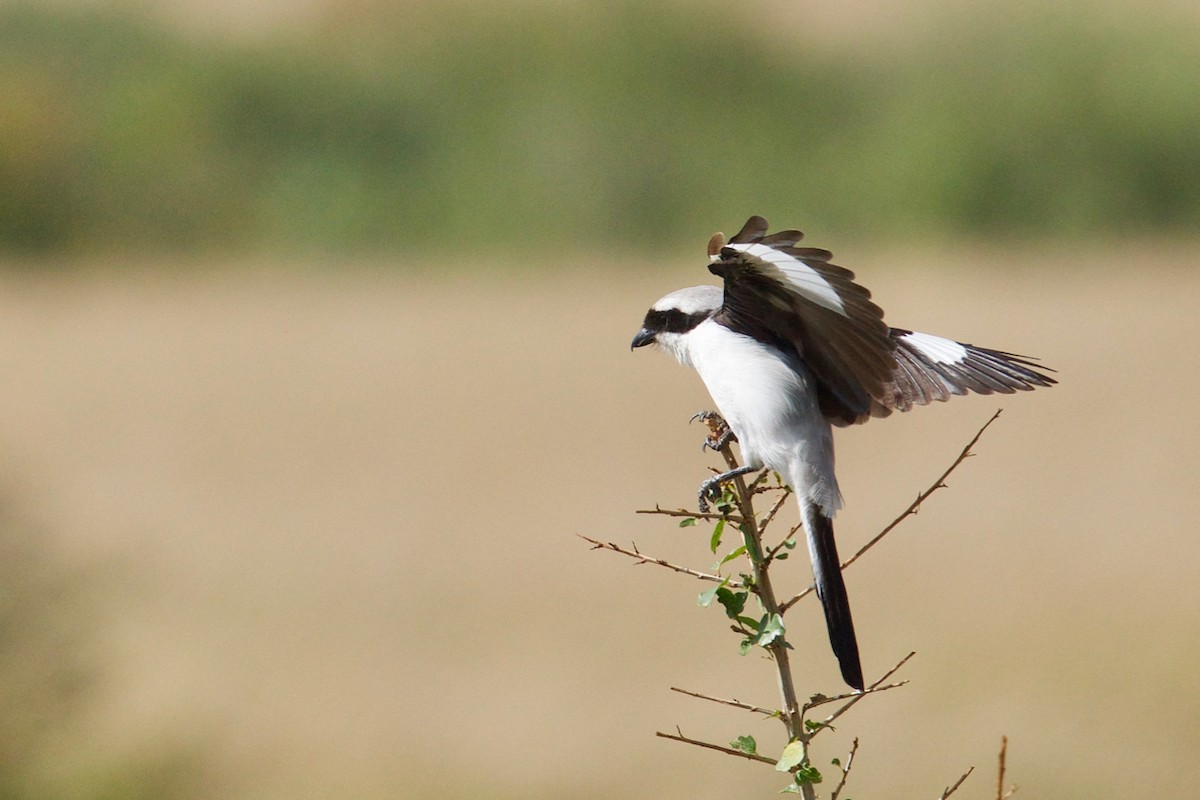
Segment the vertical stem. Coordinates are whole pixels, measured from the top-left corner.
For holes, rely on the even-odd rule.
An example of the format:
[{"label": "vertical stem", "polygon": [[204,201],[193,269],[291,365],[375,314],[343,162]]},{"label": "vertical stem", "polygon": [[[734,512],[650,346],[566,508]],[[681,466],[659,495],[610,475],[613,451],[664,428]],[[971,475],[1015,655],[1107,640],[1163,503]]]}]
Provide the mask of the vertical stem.
[{"label": "vertical stem", "polygon": [[[745,522],[740,526],[748,556],[751,562],[754,581],[754,590],[768,619],[781,614],[779,603],[774,592],[769,573],[769,567],[764,558],[761,534],[753,506],[752,496],[742,475],[735,477],[736,496],[740,514]],[[785,636],[780,636],[765,647],[776,663],[778,680],[782,702],[783,718],[788,734],[789,741],[799,741],[805,752],[805,760],[801,763],[808,764],[807,745],[810,738],[803,727],[803,717],[793,681],[785,632]],[[739,465],[727,444],[721,451],[731,471]],[[802,796],[807,800],[815,800],[815,790],[812,784],[805,783],[801,785]]]}]

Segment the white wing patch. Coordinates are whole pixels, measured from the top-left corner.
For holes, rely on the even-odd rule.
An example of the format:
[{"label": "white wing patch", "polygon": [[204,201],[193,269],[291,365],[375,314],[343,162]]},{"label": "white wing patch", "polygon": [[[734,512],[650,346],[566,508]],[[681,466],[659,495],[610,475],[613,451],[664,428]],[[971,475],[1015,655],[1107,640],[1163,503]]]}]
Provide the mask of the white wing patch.
[{"label": "white wing patch", "polygon": [[847,316],[844,304],[833,287],[815,270],[796,258],[766,245],[755,243],[747,244],[727,244],[726,247],[742,252],[749,258],[774,268],[775,276],[782,283],[808,300],[838,313]]},{"label": "white wing patch", "polygon": [[955,341],[945,338],[917,332],[911,332],[898,337],[910,346],[932,361],[939,364],[955,364],[962,363],[968,357],[968,351],[965,346]]}]

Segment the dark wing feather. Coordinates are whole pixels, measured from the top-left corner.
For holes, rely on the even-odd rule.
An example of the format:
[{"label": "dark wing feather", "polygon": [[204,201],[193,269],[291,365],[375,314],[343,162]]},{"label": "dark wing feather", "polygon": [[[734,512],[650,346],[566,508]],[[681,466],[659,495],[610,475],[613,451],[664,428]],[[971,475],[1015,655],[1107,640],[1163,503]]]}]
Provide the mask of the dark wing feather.
[{"label": "dark wing feather", "polygon": [[767,222],[755,216],[714,257],[709,270],[725,280],[724,306],[713,319],[730,328],[797,353],[814,376],[823,413],[837,424],[847,424],[867,417],[892,380],[896,369],[895,344],[883,319],[882,310],[871,301],[869,291],[854,282],[854,273],[831,263],[829,251],[796,246],[803,234],[789,229],[766,236]]},{"label": "dark wing feather", "polygon": [[846,425],[971,392],[983,394],[1016,392],[1056,384],[1045,368],[1026,357],[887,326],[880,308],[871,301],[870,291],[854,282],[854,272],[831,263],[832,254],[825,250],[798,246],[803,234],[793,229],[767,234],[768,222],[754,215],[726,245],[716,238],[710,248],[710,271],[724,279],[724,304],[713,318],[717,323],[798,355],[814,377],[822,414],[835,425]]},{"label": "dark wing feather", "polygon": [[1053,371],[1036,363],[1027,357],[901,329],[890,329],[890,336],[896,344],[895,354],[897,365],[888,389],[872,406],[871,416],[886,416],[893,411],[906,411],[917,405],[923,405],[972,392],[983,394],[1001,393],[1008,394],[1053,385],[1057,380],[1044,373]]}]

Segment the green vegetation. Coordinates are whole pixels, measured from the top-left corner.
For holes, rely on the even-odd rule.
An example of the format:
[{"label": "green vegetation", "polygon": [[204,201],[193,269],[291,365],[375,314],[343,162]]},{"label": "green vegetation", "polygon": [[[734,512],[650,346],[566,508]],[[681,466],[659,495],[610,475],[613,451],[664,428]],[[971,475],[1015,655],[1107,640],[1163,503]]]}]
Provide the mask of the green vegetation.
[{"label": "green vegetation", "polygon": [[7,7],[0,18],[0,250],[30,253],[237,250],[370,252],[402,249],[551,254],[564,246],[602,248],[613,241],[671,245],[717,226],[736,227],[749,212],[818,232],[853,231],[859,236],[1058,236],[1192,233],[1200,219],[1200,93],[1196,93],[1200,31],[1146,14],[1119,19],[1023,6],[966,14],[916,31],[901,45],[850,50],[763,28],[765,21],[692,9],[623,3],[592,6],[540,4],[507,11],[425,10],[419,19],[349,21],[333,36],[291,34],[269,42],[201,39],[123,13]]}]

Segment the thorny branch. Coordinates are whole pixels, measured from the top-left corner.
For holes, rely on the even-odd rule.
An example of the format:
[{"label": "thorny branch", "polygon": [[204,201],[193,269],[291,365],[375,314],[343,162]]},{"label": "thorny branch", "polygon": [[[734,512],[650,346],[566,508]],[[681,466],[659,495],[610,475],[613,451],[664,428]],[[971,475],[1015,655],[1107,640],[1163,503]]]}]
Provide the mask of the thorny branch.
[{"label": "thorny branch", "polygon": [[632,550],[624,548],[612,542],[602,542],[581,534],[576,535],[593,545],[592,549],[605,549],[620,553],[635,559],[641,564],[648,563],[658,565],[679,573],[686,574],[700,579],[719,583],[726,581],[725,585],[735,588],[743,588],[739,582],[730,580],[718,575],[703,572],[668,562],[663,559],[646,555],[637,550],[636,544]]},{"label": "thorny branch", "polygon": [[841,776],[838,784],[830,795],[830,800],[838,800],[847,780],[856,754],[859,746],[859,740],[857,737],[853,740],[851,749],[844,763],[841,768]]},{"label": "thorny branch", "polygon": [[692,511],[687,509],[669,510],[657,506],[653,509],[640,509],[635,511],[636,514],[661,515],[671,517],[699,519],[717,521],[724,519],[735,524],[742,524],[743,520],[739,517],[721,513]]},{"label": "thorny branch", "polygon": [[777,716],[781,713],[776,709],[770,709],[749,704],[733,699],[724,699],[672,686],[670,690],[693,697],[737,708],[771,717]]},{"label": "thorny branch", "polygon": [[970,775],[974,770],[973,766],[966,770],[962,776],[952,785],[946,788],[940,796],[938,800],[947,800],[963,783]]},{"label": "thorny branch", "polygon": [[884,681],[888,679],[900,669],[915,655],[915,651],[909,653],[880,678],[861,692],[847,693],[830,698],[821,696],[812,698],[804,707],[804,713],[818,706],[843,700],[849,700],[845,704],[821,721],[820,726],[810,735],[815,737],[820,731],[829,727],[832,723],[869,694],[875,693],[907,684],[907,681],[884,685]]},{"label": "thorny branch", "polygon": [[755,753],[751,753],[687,737],[676,727],[677,734],[664,733],[660,731],[656,732],[656,736],[718,751],[731,755],[774,765],[777,760]]},{"label": "thorny branch", "polygon": [[[985,432],[1001,414],[1001,410],[997,410],[966,445],[955,460],[928,489],[918,494],[917,498],[896,518],[841,565],[842,570],[846,569],[880,541],[908,517],[917,514],[923,502],[938,490],[946,487],[945,481],[967,458],[973,455],[972,450]],[[815,585],[809,587],[783,604],[783,611],[789,609],[797,602],[815,591]]]},{"label": "thorny branch", "polygon": [[996,800],[1006,800],[1012,796],[1016,791],[1018,787],[1014,785],[1005,792],[1004,786],[1006,766],[1007,737],[1002,735],[999,759],[998,776],[996,794]]},{"label": "thorny branch", "polygon": [[[706,581],[722,583],[728,588],[745,590],[756,596],[766,619],[780,619],[794,604],[815,590],[813,586],[782,604],[776,598],[768,567],[792,541],[800,526],[793,527],[782,541],[765,550],[762,538],[792,491],[784,486],[763,486],[768,471],[763,470],[749,483],[740,475],[732,479],[734,514],[729,507],[721,513],[700,513],[684,509],[668,510],[657,507],[636,513],[732,523],[742,532],[745,553],[753,571],[739,582],[714,574],[693,569],[640,553],[635,544],[631,549],[579,535],[596,549],[611,550],[635,559],[638,564],[650,563]],[[673,692],[783,720],[791,747],[799,745],[801,758],[790,771],[794,776],[803,768],[811,769],[808,748],[810,741],[868,695],[904,686],[908,681],[885,683],[915,655],[910,653],[863,691],[831,696],[815,695],[802,705],[798,701],[791,671],[788,645],[784,632],[762,645],[775,662],[782,706],[777,710],[673,687]],[[922,505],[971,454],[982,435],[1001,414],[998,410],[976,433],[953,462],[930,487],[919,494],[909,507],[840,566],[844,569],[856,561],[908,517],[917,513]],[[658,732],[656,736],[780,767],[774,758],[685,736],[677,726],[675,734]],[[839,780],[830,797],[838,800],[845,786],[859,745],[856,737],[840,773]],[[753,496],[770,491],[782,492],[761,521],[754,512]],[[725,422],[714,414],[704,419],[710,428],[709,447],[721,438]],[[997,800],[1006,800],[1016,790],[1003,791],[1006,741],[1001,741],[1000,774],[997,786]],[[846,701],[821,721],[806,721],[810,711],[820,706]],[[807,800],[816,800],[812,781],[798,780],[789,790],[798,792]],[[973,771],[973,766],[942,792],[939,800],[949,799]],[[719,451],[730,471],[739,466],[726,439]],[[753,633],[739,618],[733,629],[746,636]]]},{"label": "thorny branch", "polygon": [[[768,620],[781,615],[781,609],[775,595],[761,541],[762,531],[755,522],[756,518],[753,506],[753,496],[743,477],[739,475],[734,479],[735,489],[735,502],[745,523],[739,525],[752,569],[753,584],[750,588],[758,598],[763,611]],[[800,711],[790,666],[789,646],[784,636],[778,636],[765,647],[775,661],[783,705],[781,710],[790,742],[805,737],[802,715]],[[739,465],[727,442],[720,452],[726,462],[729,470],[735,470]]]}]

